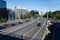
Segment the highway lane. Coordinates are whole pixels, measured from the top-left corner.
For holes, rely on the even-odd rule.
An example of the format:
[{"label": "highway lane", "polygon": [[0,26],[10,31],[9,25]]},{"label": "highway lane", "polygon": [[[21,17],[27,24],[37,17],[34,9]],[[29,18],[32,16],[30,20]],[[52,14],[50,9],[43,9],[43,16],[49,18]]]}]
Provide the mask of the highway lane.
[{"label": "highway lane", "polygon": [[46,22],[46,20],[45,18],[41,26],[41,27],[35,34],[32,38],[31,40],[36,40],[34,39],[38,40],[42,40],[43,36],[44,33],[46,29],[46,24],[45,26]]},{"label": "highway lane", "polygon": [[[33,25],[35,28],[31,31],[27,33],[24,34],[24,36],[29,36],[27,37],[31,36],[30,37],[34,36],[34,35],[41,27],[42,26],[38,27],[37,24]],[[45,19],[41,20],[41,26],[43,24],[44,20]]]},{"label": "highway lane", "polygon": [[[23,33],[27,31],[31,30],[31,28],[35,28],[34,27],[37,23],[37,21],[29,25],[24,28],[17,30],[13,32],[11,32],[12,34],[17,33],[22,33],[23,31]],[[34,26],[33,27],[33,25],[34,25]]]}]

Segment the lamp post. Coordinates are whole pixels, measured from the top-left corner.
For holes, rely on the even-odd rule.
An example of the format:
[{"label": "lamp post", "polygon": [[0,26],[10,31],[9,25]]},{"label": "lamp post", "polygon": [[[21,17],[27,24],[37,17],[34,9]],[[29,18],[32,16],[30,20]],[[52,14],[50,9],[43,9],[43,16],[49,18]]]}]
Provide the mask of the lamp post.
[{"label": "lamp post", "polygon": [[22,7],[21,9],[21,19],[22,17]]},{"label": "lamp post", "polygon": [[15,6],[15,20],[17,20],[17,8]]},{"label": "lamp post", "polygon": [[48,12],[47,14],[47,28],[48,26]]},{"label": "lamp post", "polygon": [[18,0],[16,0],[15,5],[15,20],[20,20],[20,13],[18,8],[17,7]]}]

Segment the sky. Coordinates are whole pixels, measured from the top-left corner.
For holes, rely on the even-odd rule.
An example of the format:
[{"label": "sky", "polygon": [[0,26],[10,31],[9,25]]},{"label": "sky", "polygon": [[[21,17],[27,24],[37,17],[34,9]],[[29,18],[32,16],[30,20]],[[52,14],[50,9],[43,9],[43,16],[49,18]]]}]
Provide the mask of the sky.
[{"label": "sky", "polygon": [[60,10],[60,0],[6,0],[7,2],[7,8],[12,8],[13,10],[14,6],[16,6],[20,8],[25,8],[29,10],[33,10],[44,11],[44,12],[47,11],[51,11]]}]

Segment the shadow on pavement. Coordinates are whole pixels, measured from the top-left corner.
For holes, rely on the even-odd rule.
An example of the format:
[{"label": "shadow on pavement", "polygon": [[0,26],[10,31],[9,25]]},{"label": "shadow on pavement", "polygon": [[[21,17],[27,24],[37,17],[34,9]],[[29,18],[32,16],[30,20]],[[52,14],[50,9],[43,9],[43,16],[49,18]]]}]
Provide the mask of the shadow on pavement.
[{"label": "shadow on pavement", "polygon": [[7,35],[0,34],[0,40],[25,40],[23,39],[22,39],[14,37]]},{"label": "shadow on pavement", "polygon": [[[48,36],[47,34],[44,40],[60,40],[60,23],[58,22],[53,22],[52,25],[49,26],[48,29],[50,32],[49,34],[48,32]],[[54,39],[53,37],[54,35]],[[54,30],[55,30],[55,31],[54,32]]]},{"label": "shadow on pavement", "polygon": [[[32,37],[27,37],[25,35],[23,39],[21,38],[17,38],[12,36],[0,34],[0,40],[27,40],[31,40]],[[35,38],[32,40],[38,40],[40,39],[35,39]]]}]

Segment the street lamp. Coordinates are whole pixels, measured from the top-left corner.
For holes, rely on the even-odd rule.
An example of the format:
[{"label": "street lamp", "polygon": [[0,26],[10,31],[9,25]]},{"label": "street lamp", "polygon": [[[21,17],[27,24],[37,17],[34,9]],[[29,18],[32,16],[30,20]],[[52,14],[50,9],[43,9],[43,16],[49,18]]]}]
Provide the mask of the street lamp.
[{"label": "street lamp", "polygon": [[21,19],[22,17],[22,7],[21,9]]},{"label": "street lamp", "polygon": [[17,20],[17,8],[15,6],[15,20]]},{"label": "street lamp", "polygon": [[48,26],[48,12],[47,14],[47,28]]}]

